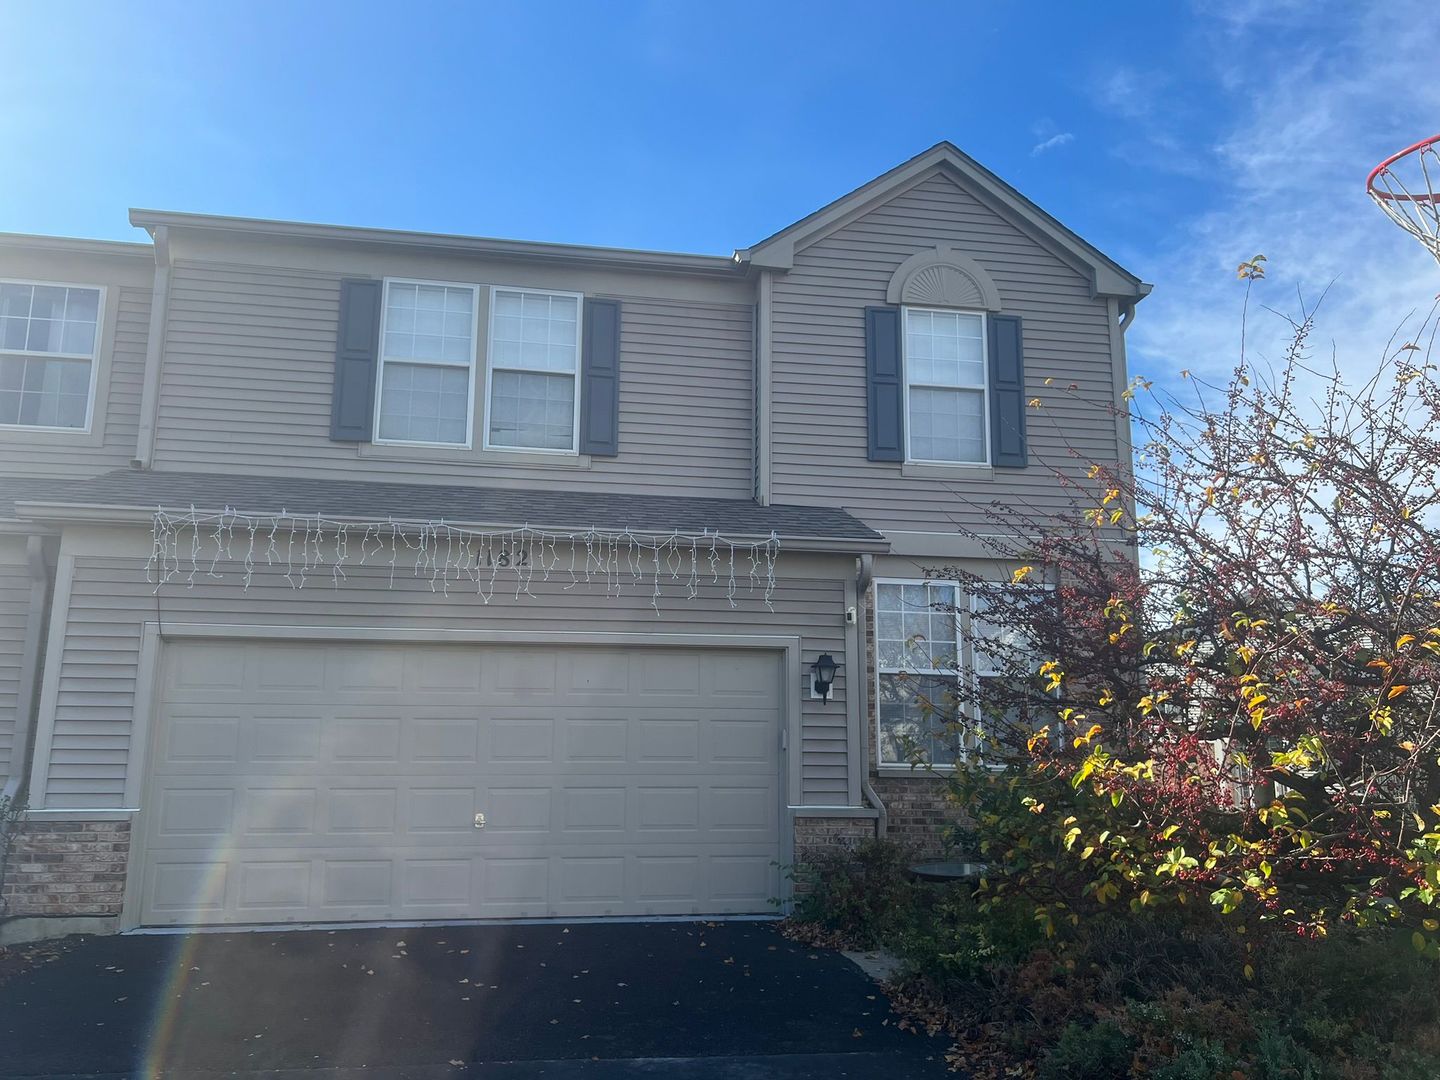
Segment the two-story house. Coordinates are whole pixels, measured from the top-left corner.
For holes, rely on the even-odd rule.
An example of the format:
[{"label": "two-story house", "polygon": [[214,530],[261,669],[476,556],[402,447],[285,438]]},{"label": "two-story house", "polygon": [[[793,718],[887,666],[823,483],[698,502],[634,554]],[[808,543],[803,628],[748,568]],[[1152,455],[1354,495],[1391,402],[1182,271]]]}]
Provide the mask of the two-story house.
[{"label": "two-story house", "polygon": [[[769,912],[788,889],[781,870],[822,846],[878,832],[929,843],[940,813],[938,779],[956,751],[914,703],[915,683],[973,676],[970,621],[933,608],[967,603],[923,571],[953,564],[1008,575],[970,535],[998,503],[1043,516],[1067,506],[1059,473],[1129,456],[1114,409],[1125,384],[1124,329],[1148,287],[951,145],[942,143],[766,240],[722,258],[132,210],[146,245],[7,236],[0,248],[0,779],[29,803],[5,881],[6,914],[69,919],[67,927]],[[1038,423],[1026,404],[1050,379],[1066,385]],[[935,772],[911,769],[901,746],[926,741]]]}]

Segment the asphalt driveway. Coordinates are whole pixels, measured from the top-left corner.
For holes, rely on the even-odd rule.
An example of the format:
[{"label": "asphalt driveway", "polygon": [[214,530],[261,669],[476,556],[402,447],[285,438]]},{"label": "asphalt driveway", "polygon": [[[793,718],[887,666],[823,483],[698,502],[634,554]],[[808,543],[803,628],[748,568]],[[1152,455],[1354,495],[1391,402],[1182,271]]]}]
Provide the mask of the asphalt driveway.
[{"label": "asphalt driveway", "polygon": [[884,1078],[888,1080],[949,1076],[942,1059],[947,1042],[900,1031],[879,988],[840,954],[793,945],[764,923],[545,924],[93,938],[51,962],[0,985],[0,1075],[8,1077],[284,1076],[528,1080],[539,1078],[602,1080],[671,1076],[697,1080]]}]

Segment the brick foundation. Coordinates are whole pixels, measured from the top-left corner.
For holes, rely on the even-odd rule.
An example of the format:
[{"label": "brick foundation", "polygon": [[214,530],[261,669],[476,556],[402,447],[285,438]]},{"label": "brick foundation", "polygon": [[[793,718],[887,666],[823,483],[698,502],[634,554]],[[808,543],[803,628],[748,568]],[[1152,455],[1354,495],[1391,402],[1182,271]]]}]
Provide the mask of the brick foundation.
[{"label": "brick foundation", "polygon": [[795,832],[795,865],[803,865],[822,853],[852,847],[861,841],[874,838],[876,832],[874,818],[835,818],[797,817],[794,822]]},{"label": "brick foundation", "polygon": [[26,820],[11,843],[0,911],[6,917],[35,916],[118,916],[122,909],[131,827],[129,821],[39,820]]}]

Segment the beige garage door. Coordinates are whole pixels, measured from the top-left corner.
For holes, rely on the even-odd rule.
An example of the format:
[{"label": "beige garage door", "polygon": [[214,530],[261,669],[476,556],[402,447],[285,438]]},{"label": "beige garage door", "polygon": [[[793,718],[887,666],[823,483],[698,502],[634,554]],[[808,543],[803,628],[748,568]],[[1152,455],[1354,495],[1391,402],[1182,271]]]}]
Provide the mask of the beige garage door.
[{"label": "beige garage door", "polygon": [[141,923],[176,924],[767,912],[779,890],[781,661],[776,651],[706,649],[193,642],[167,645],[163,651],[142,828]]}]

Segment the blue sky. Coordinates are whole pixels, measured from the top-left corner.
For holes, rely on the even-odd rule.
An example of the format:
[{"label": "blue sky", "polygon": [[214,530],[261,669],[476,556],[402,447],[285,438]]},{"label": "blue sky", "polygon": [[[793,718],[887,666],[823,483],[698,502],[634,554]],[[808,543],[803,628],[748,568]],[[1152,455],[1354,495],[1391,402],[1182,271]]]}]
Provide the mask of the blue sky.
[{"label": "blue sky", "polygon": [[1420,0],[1396,0],[1383,22],[1357,4],[1280,0],[1207,4],[945,3],[552,3],[542,5],[303,3],[53,3],[8,6],[0,39],[0,230],[131,239],[124,211],[133,206],[723,254],[757,240],[941,139],[950,139],[1158,288],[1136,322],[1137,368],[1224,367],[1237,295],[1233,266],[1261,250],[1272,260],[1268,293],[1288,305],[1341,278],[1327,306],[1337,340],[1364,342],[1436,291],[1440,272],[1363,200],[1363,175],[1376,158],[1440,127],[1440,86],[1430,84],[1440,22]]}]

